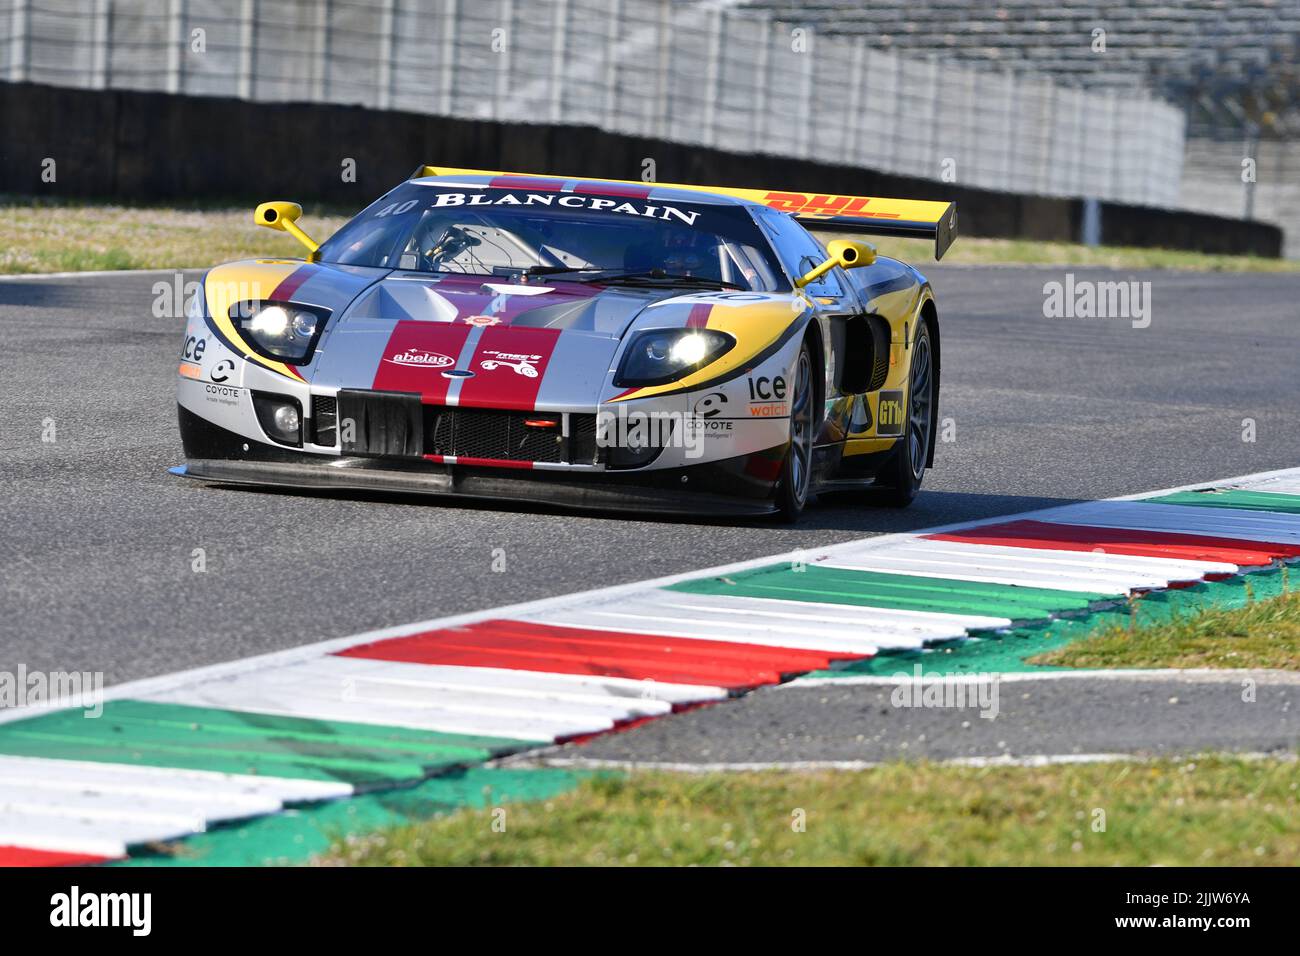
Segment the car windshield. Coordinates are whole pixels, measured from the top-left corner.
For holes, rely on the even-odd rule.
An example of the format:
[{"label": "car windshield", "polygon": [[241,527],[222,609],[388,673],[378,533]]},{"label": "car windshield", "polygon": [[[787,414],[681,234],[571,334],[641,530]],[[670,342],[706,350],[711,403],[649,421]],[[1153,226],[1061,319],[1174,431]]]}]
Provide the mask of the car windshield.
[{"label": "car windshield", "polygon": [[616,195],[460,187],[439,187],[406,183],[367,208],[320,247],[320,261],[434,273],[455,273],[502,277],[530,274],[594,281],[696,282],[755,291],[783,291],[789,286],[764,235],[744,207],[708,203],[659,202]]}]

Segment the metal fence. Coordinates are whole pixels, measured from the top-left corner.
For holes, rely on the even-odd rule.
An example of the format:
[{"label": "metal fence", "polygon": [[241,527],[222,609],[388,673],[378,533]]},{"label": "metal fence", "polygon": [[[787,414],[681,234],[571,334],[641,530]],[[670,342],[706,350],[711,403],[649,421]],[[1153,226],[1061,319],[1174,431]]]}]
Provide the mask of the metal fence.
[{"label": "metal fence", "polygon": [[1188,138],[1180,200],[1183,208],[1226,216],[1273,222],[1281,226],[1285,234],[1284,256],[1300,259],[1300,140],[1264,140],[1235,137],[1213,138],[1199,136]]},{"label": "metal fence", "polygon": [[1178,204],[1185,123],[1181,111],[1141,94],[1087,93],[1040,77],[968,68],[871,49],[864,41],[814,36],[808,29],[716,3],[687,3],[660,0],[0,0],[0,78],[71,86],[144,89],[269,101],[326,101],[432,114],[514,121],[592,124],[616,131],[742,152],[771,153],[1029,194],[1090,197],[1160,206]]}]

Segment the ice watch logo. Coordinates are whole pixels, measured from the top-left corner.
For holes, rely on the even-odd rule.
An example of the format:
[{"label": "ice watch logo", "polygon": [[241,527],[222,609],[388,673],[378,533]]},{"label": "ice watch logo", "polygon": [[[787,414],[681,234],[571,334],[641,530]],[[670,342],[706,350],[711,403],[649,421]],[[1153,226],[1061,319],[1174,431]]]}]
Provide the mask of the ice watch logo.
[{"label": "ice watch logo", "polygon": [[763,401],[782,400],[786,397],[786,380],[779,375],[771,378],[765,377],[752,378],[748,379],[749,393],[751,402]]},{"label": "ice watch logo", "polygon": [[877,434],[884,436],[902,435],[904,426],[905,414],[902,390],[893,391],[882,391],[879,398],[877,420]]}]

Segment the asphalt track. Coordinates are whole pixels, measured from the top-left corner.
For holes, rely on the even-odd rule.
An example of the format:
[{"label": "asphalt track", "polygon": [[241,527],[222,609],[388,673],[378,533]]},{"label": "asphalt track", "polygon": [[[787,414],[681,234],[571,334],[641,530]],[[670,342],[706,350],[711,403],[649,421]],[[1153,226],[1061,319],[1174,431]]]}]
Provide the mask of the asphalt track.
[{"label": "asphalt track", "polygon": [[[1151,327],[1138,329],[1125,319],[1045,319],[1043,283],[1064,278],[1065,269],[937,267],[929,270],[939,298],[943,331],[944,389],[940,412],[956,439],[942,445],[921,497],[906,512],[877,509],[861,496],[819,502],[799,525],[660,520],[374,497],[364,499],[218,488],[175,478],[165,470],[180,461],[173,392],[182,321],[152,317],[153,284],[168,276],[135,274],[0,282],[0,669],[102,671],[109,684],[403,623],[850,539],[1298,464],[1300,278],[1287,276],[1073,270],[1077,279],[1134,279],[1153,283]],[[191,570],[193,549],[204,548],[206,572]],[[505,549],[506,572],[491,572],[495,549]],[[1243,441],[1243,418],[1254,420],[1255,442]],[[837,690],[866,697],[879,687]]]},{"label": "asphalt track", "polygon": [[740,769],[752,765],[856,762],[868,764],[898,760],[994,760],[1127,754],[1156,757],[1214,751],[1293,754],[1300,739],[1300,676],[1273,672],[1216,673],[1212,675],[1179,674],[1060,678],[1024,675],[997,683],[996,710],[969,695],[963,707],[894,706],[898,683],[797,685],[759,689],[739,702],[703,708],[576,746],[559,747],[540,755],[521,755],[513,764],[597,765],[605,762]]}]

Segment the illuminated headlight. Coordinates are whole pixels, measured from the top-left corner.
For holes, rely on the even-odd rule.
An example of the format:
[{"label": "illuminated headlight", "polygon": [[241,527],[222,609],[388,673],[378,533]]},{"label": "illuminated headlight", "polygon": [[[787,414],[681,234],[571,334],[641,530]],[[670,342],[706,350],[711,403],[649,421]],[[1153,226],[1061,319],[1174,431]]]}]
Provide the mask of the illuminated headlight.
[{"label": "illuminated headlight", "polygon": [[253,405],[259,422],[267,436],[278,443],[298,447],[302,445],[302,420],[301,407],[297,399],[290,396],[256,392],[252,393]]},{"label": "illuminated headlight", "polygon": [[679,328],[644,331],[636,334],[626,350],[614,383],[618,387],[644,386],[668,383],[679,379],[714,361],[735,346],[735,341],[730,335],[716,330],[706,329]]},{"label": "illuminated headlight", "polygon": [[259,301],[239,302],[229,310],[231,321],[251,348],[261,356],[291,364],[305,364],[310,358],[329,315],[328,310],[289,303]]}]

